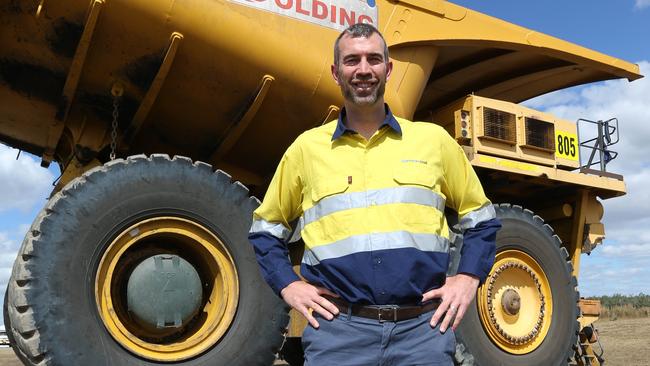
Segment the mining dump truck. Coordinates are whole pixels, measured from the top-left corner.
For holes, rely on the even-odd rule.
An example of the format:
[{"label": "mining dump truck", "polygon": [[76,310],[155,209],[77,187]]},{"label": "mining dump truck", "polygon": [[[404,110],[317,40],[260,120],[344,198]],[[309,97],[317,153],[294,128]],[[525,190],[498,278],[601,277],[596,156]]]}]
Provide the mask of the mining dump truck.
[{"label": "mining dump truck", "polygon": [[[519,105],[522,101],[562,88],[609,79],[640,79],[639,66],[440,0],[1,0],[0,5],[0,142],[40,157],[43,168],[55,162],[62,170],[48,202],[36,217],[21,246],[8,286],[3,317],[15,352],[25,365],[269,365],[278,353],[294,366],[302,363],[298,341],[306,321],[291,312],[262,280],[247,234],[256,208],[285,149],[301,132],[335,119],[343,100],[329,73],[333,42],[341,30],[357,21],[374,24],[385,34],[394,68],[385,96],[395,115],[443,126],[465,150],[504,226],[497,236],[496,263],[456,334],[458,365],[536,365],[599,364],[590,344],[596,338],[590,325],[599,315],[598,303],[580,300],[576,282],[582,253],[589,253],[604,237],[602,200],[625,194],[624,178],[607,170],[618,131],[617,121],[605,116],[584,116],[592,120],[569,121]],[[452,226],[449,235],[455,255],[462,251],[462,233]],[[299,266],[302,247],[300,241],[290,244],[292,262]]]}]

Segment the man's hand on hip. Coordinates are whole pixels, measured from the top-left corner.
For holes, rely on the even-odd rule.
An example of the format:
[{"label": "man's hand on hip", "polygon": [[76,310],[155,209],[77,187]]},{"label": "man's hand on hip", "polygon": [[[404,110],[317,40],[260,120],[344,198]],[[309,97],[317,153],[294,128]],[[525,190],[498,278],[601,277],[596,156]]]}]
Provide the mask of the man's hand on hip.
[{"label": "man's hand on hip", "polygon": [[339,297],[326,288],[315,286],[303,281],[296,281],[289,284],[288,286],[281,290],[280,294],[286,303],[299,312],[305,317],[314,328],[318,328],[320,323],[312,316],[312,311],[315,311],[327,320],[331,320],[339,312],[337,307],[321,295],[326,295],[334,297]]},{"label": "man's hand on hip", "polygon": [[469,305],[475,296],[479,283],[479,279],[475,276],[464,274],[458,274],[447,278],[444,286],[427,292],[423,296],[422,302],[431,300],[439,297],[442,301],[432,318],[430,323],[432,327],[436,326],[444,314],[444,317],[440,326],[440,331],[444,333],[447,329],[453,319],[452,329],[455,331],[464,316]]}]

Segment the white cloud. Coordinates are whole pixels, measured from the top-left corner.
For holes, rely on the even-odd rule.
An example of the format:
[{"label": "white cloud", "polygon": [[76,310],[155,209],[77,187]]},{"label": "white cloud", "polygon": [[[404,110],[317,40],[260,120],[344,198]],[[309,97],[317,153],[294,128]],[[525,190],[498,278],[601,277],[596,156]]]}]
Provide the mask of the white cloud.
[{"label": "white cloud", "polygon": [[10,270],[11,267],[15,258],[18,245],[15,240],[9,238],[9,235],[5,232],[0,232],[0,282],[2,282],[3,277],[3,273],[8,269]]},{"label": "white cloud", "polygon": [[626,244],[604,245],[601,250],[604,255],[611,257],[626,257],[630,256],[641,257],[650,257],[650,242],[643,242],[645,243],[633,244]]},{"label": "white cloud", "polygon": [[[605,215],[604,220],[606,227],[607,243],[613,246],[618,245],[645,245],[648,249],[650,254],[650,233],[647,229],[650,225],[650,187],[648,183],[650,182],[650,168],[644,168],[635,173],[631,172],[625,175],[625,179],[627,187],[627,195],[622,197],[608,200],[603,202],[605,207]],[[640,255],[644,253],[637,253]],[[608,254],[613,252],[609,251]]]},{"label": "white cloud", "polygon": [[25,154],[21,154],[20,158],[16,160],[18,150],[0,145],[0,181],[2,185],[0,189],[0,212],[12,209],[17,209],[26,212],[31,209],[40,202],[44,203],[51,189],[50,183],[54,180],[52,173],[46,169],[42,168],[35,160]]},{"label": "white cloud", "polygon": [[635,8],[640,9],[642,9],[650,6],[650,0],[636,0],[635,3]]},{"label": "white cloud", "polygon": [[[619,121],[620,143],[610,149],[619,152],[619,157],[607,166],[607,170],[624,175],[628,195],[603,201],[605,209],[604,223],[606,228],[605,244],[595,250],[590,257],[583,256],[580,272],[580,286],[582,291],[588,295],[599,295],[616,293],[635,294],[641,292],[650,293],[650,284],[646,280],[650,275],[650,268],[647,264],[650,258],[650,167],[650,76],[631,82],[624,80],[615,80],[583,87],[560,91],[539,97],[525,103],[532,108],[541,109],[554,114],[559,117],[574,121],[581,117],[591,120],[602,120],[617,117]],[[644,61],[639,63],[642,75],[650,75],[650,62]],[[638,0],[636,5],[650,6],[650,0]]]},{"label": "white cloud", "polygon": [[[11,272],[12,267],[18,250],[18,246],[17,241],[11,238],[7,232],[0,232],[0,297],[0,305],[3,305],[4,294]],[[0,320],[0,324],[2,324],[3,320]]]}]

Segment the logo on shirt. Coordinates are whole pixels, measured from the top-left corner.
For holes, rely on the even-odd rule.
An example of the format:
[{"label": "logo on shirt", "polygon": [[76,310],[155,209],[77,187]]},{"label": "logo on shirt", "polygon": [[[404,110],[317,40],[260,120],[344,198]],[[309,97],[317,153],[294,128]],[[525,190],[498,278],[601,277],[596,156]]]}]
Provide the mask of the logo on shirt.
[{"label": "logo on shirt", "polygon": [[428,164],[428,162],[424,160],[414,159],[402,159],[401,162],[404,163],[414,163],[426,165]]}]

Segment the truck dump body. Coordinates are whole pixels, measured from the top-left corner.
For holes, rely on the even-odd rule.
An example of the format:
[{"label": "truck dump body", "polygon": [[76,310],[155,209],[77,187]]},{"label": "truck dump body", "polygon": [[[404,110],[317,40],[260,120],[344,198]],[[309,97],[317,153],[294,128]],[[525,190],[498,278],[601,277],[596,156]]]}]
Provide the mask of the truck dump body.
[{"label": "truck dump body", "polygon": [[[3,29],[0,42],[0,140],[38,155],[48,155],[65,164],[75,150],[83,148],[88,159],[107,147],[112,108],[111,88],[116,83],[123,86],[124,93],[119,106],[119,130],[133,133],[120,140],[120,150],[130,153],[164,151],[186,155],[221,166],[250,185],[264,185],[284,149],[300,132],[334,117],[342,100],[329,74],[333,40],[340,31],[228,1],[205,1],[185,2],[143,1],[70,1],[58,2],[10,1],[0,8],[0,21]],[[424,120],[440,107],[470,93],[482,96],[517,102],[569,86],[615,78],[639,78],[638,66],[442,1],[378,2],[376,25],[385,34],[396,69],[388,85],[387,100],[397,115]],[[315,3],[269,0],[268,9],[317,10]],[[349,19],[343,18],[336,25],[340,29]],[[253,102],[262,89],[265,95]],[[172,33],[181,33],[173,43]],[[241,118],[253,108],[243,123]]]},{"label": "truck dump body", "polygon": [[[278,351],[293,365],[303,365],[299,339],[306,320],[293,313],[289,326],[286,306],[263,281],[247,236],[258,201],[249,195],[263,195],[283,152],[301,132],[336,118],[343,99],[330,74],[334,41],[341,30],[356,22],[373,23],[385,36],[394,67],[384,95],[395,115],[442,125],[457,141],[474,167],[503,227],[496,237],[496,262],[458,327],[456,361],[464,366],[473,358],[476,365],[567,366],[567,360],[599,365],[590,344],[591,324],[598,316],[599,308],[578,300],[577,279],[581,254],[591,252],[604,239],[603,208],[599,200],[625,194],[623,177],[605,171],[610,136],[618,129],[616,122],[597,122],[599,138],[585,141],[601,162],[599,171],[580,159],[581,141],[577,124],[515,104],[533,97],[575,85],[617,78],[640,79],[639,66],[439,0],[0,0],[0,142],[40,156],[44,167],[56,161],[63,172],[47,204],[28,231],[14,266],[3,311],[13,349],[25,365],[111,364],[128,366],[193,365],[269,365]],[[462,244],[462,230],[449,233],[451,262],[447,276],[454,276]],[[299,266],[302,246],[289,245],[291,263]],[[454,212],[439,212],[453,222]]]}]

